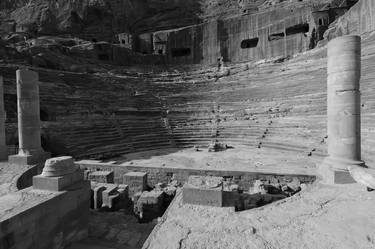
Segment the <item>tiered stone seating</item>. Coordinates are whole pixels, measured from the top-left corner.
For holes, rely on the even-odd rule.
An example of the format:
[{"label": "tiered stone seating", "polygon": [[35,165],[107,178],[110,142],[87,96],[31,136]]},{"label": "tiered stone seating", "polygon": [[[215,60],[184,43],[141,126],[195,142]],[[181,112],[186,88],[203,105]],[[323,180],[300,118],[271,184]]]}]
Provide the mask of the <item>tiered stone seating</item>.
[{"label": "tiered stone seating", "polygon": [[[57,136],[63,140],[70,153],[76,157],[107,157],[135,152],[175,147],[180,148],[199,146],[207,146],[214,139],[232,146],[245,145],[257,148],[272,148],[289,152],[295,155],[323,157],[326,153],[326,48],[318,48],[281,63],[247,63],[232,65],[226,65],[230,73],[224,77],[215,77],[216,67],[188,66],[183,67],[157,68],[153,71],[146,71],[139,67],[120,69],[111,74],[96,75],[61,72],[50,70],[41,70],[41,107],[52,112],[56,116],[56,120],[43,125],[45,132]],[[375,78],[375,36],[364,39],[363,45],[362,78],[361,82],[362,98],[362,144],[363,156],[366,161],[374,161],[371,151],[375,144],[374,134],[375,126],[373,120],[375,113],[375,86],[373,82]],[[14,69],[10,66],[0,66],[0,72],[5,78],[6,93],[15,95],[14,76],[8,72]]]}]

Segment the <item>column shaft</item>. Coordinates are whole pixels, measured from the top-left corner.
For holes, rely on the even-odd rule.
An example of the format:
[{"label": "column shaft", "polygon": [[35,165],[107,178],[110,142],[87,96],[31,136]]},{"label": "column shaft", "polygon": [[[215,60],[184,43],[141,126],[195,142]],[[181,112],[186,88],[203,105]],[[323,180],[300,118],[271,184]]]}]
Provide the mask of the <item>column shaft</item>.
[{"label": "column shaft", "polygon": [[41,146],[40,118],[39,95],[39,90],[38,73],[30,70],[21,69],[16,71],[17,89],[17,97],[18,119],[19,150],[18,155],[9,156],[9,160],[11,163],[22,164],[36,164],[42,162],[49,157],[49,154],[44,152]]},{"label": "column shaft", "polygon": [[362,166],[365,164],[361,161],[361,144],[360,95],[361,57],[361,38],[358,36],[342,36],[331,41],[328,45],[328,65],[327,69],[328,73],[327,86],[327,122],[328,144],[328,156],[323,163],[321,172],[325,181],[331,183],[347,183],[354,182],[346,168],[353,165]]},{"label": "column shaft", "polygon": [[344,36],[331,41],[328,46],[328,73],[327,92],[328,104],[327,108],[328,124],[328,152],[329,156],[338,160],[353,161],[357,161],[361,160],[361,138],[360,129],[361,125],[360,116],[360,92],[359,88],[361,64],[361,48],[360,37],[356,36]]},{"label": "column shaft", "polygon": [[17,70],[17,96],[18,118],[19,140],[19,155],[31,155],[35,152],[41,151],[40,126],[40,118],[39,97],[38,74],[35,72],[28,70]]}]

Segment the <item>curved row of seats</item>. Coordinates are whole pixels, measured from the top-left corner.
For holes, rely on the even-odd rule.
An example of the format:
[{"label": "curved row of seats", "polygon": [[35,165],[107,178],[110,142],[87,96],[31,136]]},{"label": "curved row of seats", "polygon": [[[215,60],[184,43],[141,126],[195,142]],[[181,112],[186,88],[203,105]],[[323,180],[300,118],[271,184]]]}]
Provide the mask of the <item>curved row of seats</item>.
[{"label": "curved row of seats", "polygon": [[[188,66],[144,73],[137,72],[137,68],[129,68],[128,72],[121,75],[109,74],[93,75],[41,70],[41,107],[54,113],[56,119],[49,124],[44,125],[45,132],[61,138],[71,155],[80,158],[106,158],[134,152],[168,148],[184,148],[196,146],[206,146],[214,140],[232,145],[245,145],[257,148],[271,148],[299,154],[307,157],[312,156],[322,157],[326,155],[326,66],[325,49],[321,48],[301,55],[282,63],[247,64],[227,65],[229,72],[225,77],[215,77],[216,67]],[[363,42],[362,81],[362,151],[365,160],[374,161],[370,151],[375,145],[375,124],[373,120],[375,113],[375,70],[375,37],[371,37]],[[0,73],[4,73],[6,78],[6,91],[15,94],[12,84],[15,78],[0,66]]]}]

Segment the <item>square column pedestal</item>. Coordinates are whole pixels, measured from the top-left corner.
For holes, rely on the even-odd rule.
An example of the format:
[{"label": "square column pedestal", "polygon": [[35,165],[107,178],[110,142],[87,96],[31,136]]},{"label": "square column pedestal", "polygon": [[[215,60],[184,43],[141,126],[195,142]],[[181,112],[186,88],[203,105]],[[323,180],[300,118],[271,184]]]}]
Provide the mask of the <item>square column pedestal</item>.
[{"label": "square column pedestal", "polygon": [[79,169],[78,168],[75,172],[61,176],[51,177],[47,177],[40,175],[34,176],[33,179],[33,187],[36,189],[46,190],[53,191],[62,191],[66,189],[68,187],[79,182],[83,182],[83,171]]},{"label": "square column pedestal", "polygon": [[332,158],[328,156],[323,160],[321,164],[318,165],[318,172],[322,179],[323,183],[332,184],[350,184],[356,182],[351,175],[348,169],[350,167],[355,167],[368,168],[363,161],[337,160],[339,159]]},{"label": "square column pedestal", "polygon": [[8,162],[12,164],[23,165],[33,165],[43,163],[48,159],[52,156],[51,155],[49,152],[41,151],[32,155],[22,155],[16,154],[18,155],[12,155],[8,157]]},{"label": "square column pedestal", "polygon": [[0,161],[6,161],[8,158],[8,149],[6,145],[0,145]]},{"label": "square column pedestal", "polygon": [[53,191],[61,191],[74,184],[84,181],[84,176],[83,171],[78,166],[74,164],[73,158],[69,156],[63,156],[61,157],[51,158],[46,161],[43,170],[42,174],[33,177],[33,186],[35,189],[39,189]]}]

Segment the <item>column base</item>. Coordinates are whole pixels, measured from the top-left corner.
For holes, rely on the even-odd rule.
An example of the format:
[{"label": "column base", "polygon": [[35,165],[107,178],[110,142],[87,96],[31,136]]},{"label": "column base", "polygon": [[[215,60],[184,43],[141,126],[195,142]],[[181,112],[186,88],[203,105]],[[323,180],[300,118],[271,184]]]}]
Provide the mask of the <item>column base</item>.
[{"label": "column base", "polygon": [[6,161],[8,158],[8,149],[6,145],[2,145],[4,146],[0,146],[0,161]]},{"label": "column base", "polygon": [[34,155],[12,155],[8,157],[8,162],[12,164],[23,165],[33,165],[41,163],[44,163],[45,160],[51,157],[51,154],[48,152],[41,151],[41,152],[33,154]]},{"label": "column base", "polygon": [[318,165],[318,172],[321,177],[323,183],[330,184],[351,184],[356,182],[352,177],[348,170],[348,166],[350,166],[365,167],[365,166],[364,162],[360,161],[346,161],[336,160],[329,157],[326,157],[320,165]]},{"label": "column base", "polygon": [[64,190],[68,187],[78,182],[82,182],[83,180],[83,170],[78,169],[78,170],[72,173],[66,175],[55,177],[47,177],[40,175],[34,176],[33,179],[33,188],[36,189],[46,190],[53,191],[60,191]]}]

